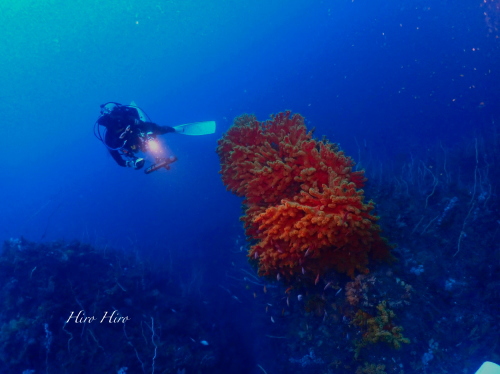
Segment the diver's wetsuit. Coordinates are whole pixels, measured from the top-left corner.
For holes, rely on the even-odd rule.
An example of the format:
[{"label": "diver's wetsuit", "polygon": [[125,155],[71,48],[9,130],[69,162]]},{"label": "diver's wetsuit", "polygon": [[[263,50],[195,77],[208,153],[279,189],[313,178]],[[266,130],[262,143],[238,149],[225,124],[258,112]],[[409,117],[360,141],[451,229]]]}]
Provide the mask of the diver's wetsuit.
[{"label": "diver's wetsuit", "polygon": [[104,140],[113,159],[121,166],[127,166],[126,162],[121,155],[124,155],[132,159],[136,158],[134,154],[139,151],[146,151],[145,146],[146,134],[151,133],[155,136],[165,134],[171,132],[175,132],[174,128],[167,126],[160,126],[154,123],[141,121],[137,109],[133,107],[118,105],[111,112],[101,116],[98,120],[98,124],[106,127],[106,132]]}]

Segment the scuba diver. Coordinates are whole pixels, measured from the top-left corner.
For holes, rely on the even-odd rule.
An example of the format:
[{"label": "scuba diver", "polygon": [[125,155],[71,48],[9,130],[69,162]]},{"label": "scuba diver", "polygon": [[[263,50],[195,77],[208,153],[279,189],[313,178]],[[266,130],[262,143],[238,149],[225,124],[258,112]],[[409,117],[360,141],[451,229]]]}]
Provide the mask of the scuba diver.
[{"label": "scuba diver", "polygon": [[[132,102],[129,106],[114,102],[109,102],[101,105],[100,116],[94,124],[94,134],[107,148],[111,155],[118,165],[139,170],[144,166],[145,162],[144,158],[137,157],[136,153],[140,151],[145,153],[149,151],[156,152],[153,148],[156,143],[152,141],[159,135],[174,133],[185,135],[202,135],[213,134],[216,129],[215,121],[196,122],[179,125],[174,127],[158,125],[152,122],[144,112]],[[156,157],[155,162],[143,171],[147,174],[162,168],[169,170],[170,164],[178,160],[174,155],[166,158]],[[101,133],[101,125],[105,130],[104,134]]]},{"label": "scuba diver", "polygon": [[[114,102],[109,102],[101,105],[101,115],[97,120],[94,129],[95,136],[104,143],[111,155],[118,165],[125,167],[131,167],[136,170],[140,169],[144,166],[145,160],[135,155],[138,151],[147,152],[149,147],[149,142],[159,135],[170,133],[175,133],[177,129],[167,126],[160,126],[150,121],[149,117],[139,108],[134,105],[124,105]],[[101,133],[99,126],[103,126],[106,130],[104,136]]]}]

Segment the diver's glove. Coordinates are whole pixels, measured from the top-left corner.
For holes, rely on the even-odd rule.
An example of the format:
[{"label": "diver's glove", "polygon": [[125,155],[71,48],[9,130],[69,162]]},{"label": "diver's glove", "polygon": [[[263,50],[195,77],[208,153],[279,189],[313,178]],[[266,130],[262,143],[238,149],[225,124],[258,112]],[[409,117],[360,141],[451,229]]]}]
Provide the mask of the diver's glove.
[{"label": "diver's glove", "polygon": [[141,169],[144,165],[145,164],[145,160],[142,158],[136,158],[138,159],[126,161],[126,165],[127,167],[131,167],[137,170]]}]

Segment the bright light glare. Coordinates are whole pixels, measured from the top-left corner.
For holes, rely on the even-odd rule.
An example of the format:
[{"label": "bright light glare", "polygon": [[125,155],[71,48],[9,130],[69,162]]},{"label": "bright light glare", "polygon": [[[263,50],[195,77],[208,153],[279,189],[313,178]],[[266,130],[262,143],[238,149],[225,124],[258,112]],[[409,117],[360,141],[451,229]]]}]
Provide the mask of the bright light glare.
[{"label": "bright light glare", "polygon": [[151,152],[155,154],[161,151],[161,148],[159,143],[155,140],[149,140],[148,143],[148,147]]}]

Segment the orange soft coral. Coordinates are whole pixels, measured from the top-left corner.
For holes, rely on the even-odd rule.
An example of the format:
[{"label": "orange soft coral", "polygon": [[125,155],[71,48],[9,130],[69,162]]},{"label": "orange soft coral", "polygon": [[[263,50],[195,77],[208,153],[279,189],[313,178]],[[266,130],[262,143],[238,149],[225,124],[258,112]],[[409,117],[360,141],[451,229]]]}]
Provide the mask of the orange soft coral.
[{"label": "orange soft coral", "polygon": [[257,261],[260,275],[293,277],[302,274],[314,279],[332,268],[352,276],[355,271],[366,272],[370,257],[384,258],[389,256],[389,248],[379,234],[380,229],[376,222],[378,218],[370,214],[374,207],[372,202],[364,203],[364,193],[361,189],[365,180],[363,171],[353,171],[354,162],[334,145],[325,140],[319,141],[312,138],[312,133],[307,131],[302,116],[287,111],[276,115],[262,124],[253,116],[247,114],[237,118],[233,125],[219,142],[217,151],[221,160],[221,172],[223,181],[229,190],[245,199],[246,213],[243,219],[247,236],[257,242],[249,250],[249,258]]}]

